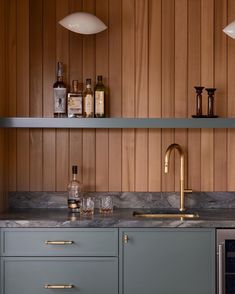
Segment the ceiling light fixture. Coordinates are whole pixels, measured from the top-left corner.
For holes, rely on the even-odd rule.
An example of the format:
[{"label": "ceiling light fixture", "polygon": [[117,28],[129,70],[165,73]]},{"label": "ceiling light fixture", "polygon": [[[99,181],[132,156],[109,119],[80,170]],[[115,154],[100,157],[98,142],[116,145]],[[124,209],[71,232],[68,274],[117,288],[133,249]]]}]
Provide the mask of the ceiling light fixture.
[{"label": "ceiling light fixture", "polygon": [[61,20],[59,22],[60,26],[61,25],[67,29],[76,33],[88,35],[91,34],[96,34],[103,31],[107,29],[107,26],[98,18],[94,15],[86,12],[75,12],[65,17]]}]

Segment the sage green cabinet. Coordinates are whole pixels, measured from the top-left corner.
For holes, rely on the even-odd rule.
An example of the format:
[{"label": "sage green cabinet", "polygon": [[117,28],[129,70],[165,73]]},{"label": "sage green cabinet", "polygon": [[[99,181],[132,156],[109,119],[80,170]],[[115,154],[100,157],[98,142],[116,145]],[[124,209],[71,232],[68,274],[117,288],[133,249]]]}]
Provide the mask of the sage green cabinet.
[{"label": "sage green cabinet", "polygon": [[120,230],[120,236],[121,240],[120,245],[120,284],[121,294],[180,294],[184,293],[197,294],[215,294],[215,229],[144,229],[124,229]]},{"label": "sage green cabinet", "polygon": [[1,253],[2,257],[1,266],[2,271],[1,280],[1,284],[2,294],[46,294],[55,293],[66,294],[70,293],[89,294],[118,294],[118,229],[103,229],[99,228],[95,229],[90,228],[84,229],[71,228],[63,229],[15,229],[2,229],[1,236]]}]

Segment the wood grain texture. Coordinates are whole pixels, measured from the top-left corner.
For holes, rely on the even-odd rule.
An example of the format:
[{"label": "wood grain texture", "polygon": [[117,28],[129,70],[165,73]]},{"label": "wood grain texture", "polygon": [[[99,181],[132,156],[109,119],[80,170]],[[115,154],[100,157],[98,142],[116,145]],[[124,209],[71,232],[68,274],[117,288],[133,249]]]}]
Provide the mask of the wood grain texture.
[{"label": "wood grain texture", "polygon": [[[218,89],[216,94],[215,103],[215,112],[221,117],[227,117],[227,54],[227,40],[226,36],[221,29],[227,25],[227,1],[215,0],[215,20],[216,18],[215,27],[215,57],[214,61],[215,63],[215,87]],[[227,191],[227,130],[221,129],[223,130],[215,130],[214,133],[214,191]]]},{"label": "wood grain texture", "polygon": [[[34,116],[53,117],[53,84],[55,80],[56,62],[60,60],[65,63],[65,81],[69,86],[74,78],[84,82],[86,78],[91,78],[95,85],[96,74],[102,74],[109,91],[108,100],[108,108],[110,117],[191,117],[195,112],[195,85],[214,86],[218,89],[215,98],[215,110],[218,115],[224,117],[235,116],[234,89],[235,48],[234,41],[223,34],[222,29],[225,25],[235,19],[235,5],[233,0],[34,0],[1,0],[2,14],[0,33],[2,43],[6,43],[6,71],[0,71],[1,76],[7,75],[6,88],[1,91],[8,99],[0,99],[0,113],[6,113],[11,116]],[[233,130],[160,130],[156,129],[144,130],[49,130],[10,130],[5,148],[8,158],[9,190],[53,191],[66,190],[67,181],[71,175],[71,165],[78,164],[81,171],[80,177],[87,191],[173,191],[179,189],[179,155],[172,155],[169,175],[164,175],[162,164],[166,148],[170,144],[176,142],[182,145],[187,152],[186,174],[189,187],[196,191],[231,191],[235,189],[234,179],[235,173],[233,152],[235,143]],[[108,30],[94,36],[83,36],[67,31],[56,22],[68,13],[81,10],[97,14],[108,26]],[[203,112],[207,113],[207,94],[203,94]],[[0,48],[1,63],[4,63],[3,54],[5,47]],[[1,140],[7,139],[2,132]],[[0,80],[0,87],[5,87]],[[7,30],[6,36],[3,28]]]},{"label": "wood grain texture", "polygon": [[[30,50],[29,54],[30,64],[30,85],[29,83],[30,91],[29,93],[30,97],[30,116],[35,117],[42,117],[42,94],[43,89],[42,78],[43,74],[42,70],[43,62],[42,58],[43,56],[43,8],[41,0],[30,0],[29,5],[30,20],[29,27],[29,42]],[[42,164],[43,162],[42,157],[43,153],[42,144],[42,130],[30,130],[30,191],[42,191]]]},{"label": "wood grain texture", "polygon": [[[175,2],[175,107],[175,117],[187,117],[187,106],[188,101],[187,97],[188,75],[188,24],[188,0],[179,0]],[[185,152],[185,188],[187,188],[187,177],[188,173],[187,168],[187,158],[188,148],[187,144],[188,138],[187,129],[179,129],[181,130],[175,129],[175,142],[179,144],[184,148]],[[180,157],[178,154],[175,158],[175,190],[178,191],[180,190]]]},{"label": "wood grain texture", "polygon": [[[174,46],[175,40],[175,8],[174,1],[168,0],[162,2],[162,117],[174,117],[174,107],[175,85],[175,50]],[[162,178],[162,191],[174,191],[174,154],[172,154],[170,166],[168,174],[163,174]],[[174,143],[174,130],[168,129],[162,131],[162,158],[164,158],[165,152],[167,148],[170,144]],[[163,167],[161,172],[163,173]]]},{"label": "wood grain texture", "polygon": [[[83,82],[83,69],[82,65],[83,55],[83,41],[81,35],[76,33],[70,32],[69,37],[69,61],[70,83],[71,86],[73,80],[79,80],[79,82]],[[72,176],[72,165],[78,165],[78,178],[82,183],[82,153],[83,149],[82,147],[83,131],[78,129],[74,129],[69,131],[69,141],[70,139],[69,148],[70,148],[69,153],[69,171],[70,179]],[[82,0],[76,1],[78,0],[70,0],[69,4],[70,12],[71,13],[82,10]]]},{"label": "wood grain texture", "polygon": [[[85,190],[94,191],[96,188],[96,141],[95,130],[84,130],[83,133],[83,182]],[[84,82],[86,78],[91,78],[94,84],[95,78],[95,36],[91,35],[83,36],[83,72]],[[95,0],[83,0],[83,10],[87,12],[94,13],[95,11]]]},{"label": "wood grain texture", "polygon": [[[135,12],[135,4],[134,0],[122,0],[122,68],[122,117],[135,117]],[[135,187],[135,131],[130,129],[128,130],[123,130],[122,137],[122,191],[134,191]]]},{"label": "wood grain texture", "polygon": [[[149,50],[148,45],[149,41],[148,36],[149,35],[148,28],[148,10],[149,12],[148,2],[144,0],[136,0],[135,5],[135,50],[136,58],[135,65],[136,63],[135,78],[135,109],[136,117],[148,117],[148,95],[149,97],[148,88],[148,54]],[[148,130],[144,129],[143,130],[137,129],[135,133],[135,150],[136,154],[135,161],[135,191],[148,191]]]},{"label": "wood grain texture", "polygon": [[[162,34],[161,17],[162,19],[161,6],[162,8],[161,0],[150,0],[149,3],[149,52],[148,77],[148,83],[149,89],[148,102],[149,106],[148,112],[150,118],[158,117],[162,116],[161,106],[162,100],[162,74],[162,53],[161,42]],[[155,129],[149,129],[148,161],[148,191],[161,191],[162,165],[161,138],[161,130]]]},{"label": "wood grain texture", "polygon": [[[109,187],[109,132],[105,128],[101,130],[96,130],[96,191],[108,191]],[[105,86],[108,87],[108,83],[109,67],[107,56],[109,55],[109,37],[108,30],[101,33],[96,35],[96,75],[102,75]],[[108,27],[108,23],[109,5],[108,0],[103,0],[96,3],[96,14]],[[108,102],[108,92],[105,98],[106,98],[106,107]],[[106,112],[107,114],[107,107]]]},{"label": "wood grain texture", "polygon": [[[109,62],[108,60],[109,68],[109,112],[111,117],[121,117],[122,113],[122,46],[121,42],[122,38],[122,2],[114,0],[109,0]],[[109,130],[109,158],[108,162],[109,166],[109,174],[108,172],[109,180],[109,191],[121,191],[122,187],[122,130]]]},{"label": "wood grain texture", "polygon": [[[53,90],[52,86],[55,80],[56,51],[56,25],[55,27],[56,19],[56,0],[43,0],[43,117],[53,117]],[[43,178],[42,191],[56,191],[56,151],[55,130],[49,130],[43,130]]]},{"label": "wood grain texture", "polygon": [[[16,4],[16,0],[7,1],[7,11],[8,21],[6,21],[8,36],[6,40],[7,44],[7,78],[6,82],[7,82],[8,95],[11,99],[8,99],[8,105],[7,114],[10,116],[16,116],[17,114],[16,106],[17,106],[16,100],[17,98],[17,74],[16,70],[17,54],[16,37],[17,31]],[[17,152],[16,135],[16,131],[17,130],[13,129],[8,131],[8,168],[9,178],[8,187],[9,191],[16,191],[16,185],[17,177],[16,172],[17,168]]]},{"label": "wood grain texture", "polygon": [[[29,0],[24,0],[20,1],[17,1],[17,116],[29,116]],[[17,130],[17,191],[28,191],[30,186],[29,179],[30,166],[29,149],[29,130],[26,129],[22,130]]]},{"label": "wood grain texture", "polygon": [[[235,91],[234,79],[233,78],[235,74],[235,44],[233,39],[229,38],[228,39],[228,80],[227,78],[228,86],[228,117],[233,117],[235,114],[235,103],[234,99]],[[235,145],[235,131],[234,129],[230,129],[229,131],[228,129],[228,158],[227,162],[228,162],[227,170],[228,174],[227,181],[227,190],[230,191],[234,191],[235,189],[235,183],[234,179],[235,175],[235,155],[234,151]],[[228,0],[228,23],[232,22],[234,20],[235,16],[235,2],[231,0]]]},{"label": "wood grain texture", "polygon": [[[201,27],[197,24],[201,22],[201,5],[200,1],[194,0],[189,0],[188,3],[188,117],[194,114],[196,110],[195,91],[194,87],[200,85],[201,85]],[[196,191],[200,191],[201,187],[201,163],[200,159],[201,153],[201,130],[197,129],[193,130],[188,130],[188,183],[188,187]]]},{"label": "wood grain texture", "polygon": [[[214,0],[201,0],[201,81],[202,85],[208,88],[214,87]],[[204,191],[213,191],[214,179],[214,130],[208,129],[202,129],[201,134],[201,189]],[[203,100],[206,101],[206,99]]]}]

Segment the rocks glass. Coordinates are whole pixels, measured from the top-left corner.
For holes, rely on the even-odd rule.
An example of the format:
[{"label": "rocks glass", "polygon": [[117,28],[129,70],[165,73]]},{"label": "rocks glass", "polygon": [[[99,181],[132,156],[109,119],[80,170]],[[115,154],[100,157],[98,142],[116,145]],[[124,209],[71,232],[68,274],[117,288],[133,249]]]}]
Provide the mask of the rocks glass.
[{"label": "rocks glass", "polygon": [[100,213],[104,215],[108,215],[112,213],[113,211],[113,200],[111,196],[102,196],[100,199],[100,210],[99,208]]}]

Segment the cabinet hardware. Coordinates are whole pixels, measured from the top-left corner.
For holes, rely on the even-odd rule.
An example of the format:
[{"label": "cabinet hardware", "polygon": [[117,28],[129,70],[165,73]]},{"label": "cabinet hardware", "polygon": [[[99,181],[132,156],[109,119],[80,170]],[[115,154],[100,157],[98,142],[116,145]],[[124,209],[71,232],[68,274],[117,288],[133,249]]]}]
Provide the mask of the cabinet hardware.
[{"label": "cabinet hardware", "polygon": [[124,244],[127,244],[129,240],[128,235],[126,234],[124,234],[123,238]]},{"label": "cabinet hardware", "polygon": [[44,287],[46,289],[72,289],[74,286],[72,284],[66,285],[55,285],[45,284]]},{"label": "cabinet hardware", "polygon": [[47,241],[49,240],[45,241],[45,244],[48,245],[70,245],[74,243],[73,241]]},{"label": "cabinet hardware", "polygon": [[224,290],[223,292],[223,282],[224,278],[223,273],[223,245],[221,244],[219,245],[218,246],[218,294],[223,294]]}]

